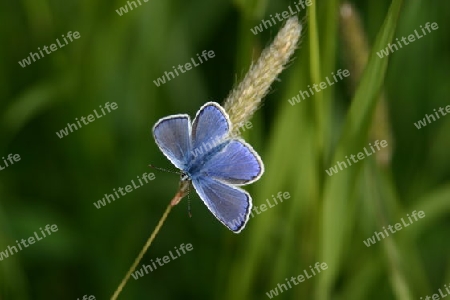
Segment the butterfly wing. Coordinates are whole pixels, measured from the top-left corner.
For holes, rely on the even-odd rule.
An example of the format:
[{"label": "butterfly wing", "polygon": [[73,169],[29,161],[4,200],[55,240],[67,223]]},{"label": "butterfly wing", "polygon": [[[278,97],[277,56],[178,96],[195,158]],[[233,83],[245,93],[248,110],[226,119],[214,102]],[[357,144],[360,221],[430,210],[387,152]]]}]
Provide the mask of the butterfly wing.
[{"label": "butterfly wing", "polygon": [[239,233],[245,226],[249,218],[252,205],[250,195],[245,191],[229,184],[243,184],[255,181],[262,175],[264,168],[261,160],[256,152],[245,142],[236,139],[226,140],[231,128],[228,116],[222,107],[215,103],[211,102],[204,105],[199,111],[193,123],[192,134],[193,152],[202,147],[207,143],[215,144],[214,148],[201,158],[197,158],[192,166],[191,178],[195,189],[208,208],[218,220],[235,233]]},{"label": "butterfly wing", "polygon": [[193,122],[192,127],[192,147],[193,151],[199,149],[207,143],[214,143],[219,141],[225,137],[229,133],[230,129],[230,123],[229,118],[227,114],[223,108],[217,103],[213,102],[208,102],[200,108]]},{"label": "butterfly wing", "polygon": [[244,228],[249,218],[250,213],[252,206],[251,196],[245,191],[239,188],[231,186],[208,177],[200,176],[192,180],[193,185],[199,196],[215,217],[233,232],[238,233]]},{"label": "butterfly wing", "polygon": [[[240,140],[226,140],[231,128],[230,122],[227,113],[218,103],[208,102],[198,112],[192,124],[192,132],[190,127],[189,116],[185,115],[177,115],[164,118],[157,122],[153,128],[155,140],[161,150],[175,166],[184,171],[189,169],[193,185],[200,197],[214,216],[232,231],[238,233],[244,228],[248,220],[252,206],[251,197],[247,192],[229,184],[245,184],[257,180],[263,173],[264,167],[260,158],[251,146]],[[196,160],[191,159],[196,148],[204,147],[206,143],[216,144],[211,151]]]},{"label": "butterfly wing", "polygon": [[190,137],[191,127],[190,119],[188,115],[173,115],[161,119],[154,125],[153,130],[154,138],[158,146],[165,156],[178,168],[182,170],[185,170],[189,161],[191,153],[191,141]]},{"label": "butterfly wing", "polygon": [[262,160],[253,148],[242,140],[234,139],[225,142],[226,144],[223,149],[210,158],[202,167],[200,173],[226,183],[242,185],[243,184],[248,184],[257,180],[260,178],[264,171],[264,166]]}]

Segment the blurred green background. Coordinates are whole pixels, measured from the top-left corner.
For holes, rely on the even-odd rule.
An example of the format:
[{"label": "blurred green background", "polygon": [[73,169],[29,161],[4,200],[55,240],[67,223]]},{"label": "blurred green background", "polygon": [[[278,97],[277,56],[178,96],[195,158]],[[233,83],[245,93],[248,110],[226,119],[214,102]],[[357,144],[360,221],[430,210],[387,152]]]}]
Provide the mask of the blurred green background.
[{"label": "blurred green background", "polygon": [[[391,16],[387,17],[391,0],[354,1],[361,22],[344,20],[340,16],[340,0],[314,1],[313,10],[299,12],[303,25],[302,44],[252,120],[253,128],[243,134],[264,160],[266,171],[262,179],[248,187],[256,206],[279,192],[289,192],[292,198],[251,219],[241,234],[234,235],[212,216],[195,193],[191,194],[192,219],[188,215],[186,198],[173,210],[140,265],[163,255],[183,243],[191,243],[195,249],[138,280],[131,279],[118,299],[268,299],[267,292],[318,262],[327,262],[329,269],[275,297],[279,299],[418,299],[433,294],[450,282],[450,155],[450,117],[444,117],[419,130],[413,124],[449,102],[450,38],[449,1],[405,1],[398,16],[394,14],[401,1],[393,1]],[[116,12],[127,1],[22,1],[0,2],[0,157],[18,153],[22,160],[0,172],[0,252],[48,224],[57,224],[60,231],[0,262],[0,299],[81,299],[83,295],[93,295],[98,299],[109,299],[160,218],[178,186],[178,175],[149,170],[148,164],[173,168],[152,140],[151,127],[160,117],[180,113],[194,114],[206,101],[222,101],[280,29],[281,22],[255,36],[250,30],[272,14],[284,11],[294,2],[245,0],[149,1],[120,17]],[[373,156],[330,177],[324,171],[340,160],[363,149],[373,138],[388,140],[391,160]],[[428,22],[438,22],[439,29],[380,60],[370,45],[386,46],[390,36],[405,37]],[[352,76],[293,106],[287,102],[309,84],[318,83],[338,69],[351,69]],[[119,109],[61,139],[54,133],[107,102],[116,102]],[[393,225],[415,210],[423,210],[427,217],[368,248],[362,242],[387,225]],[[98,210],[93,203],[146,172],[154,172],[157,179]],[[81,38],[23,68],[17,63],[39,48],[50,44],[67,31],[79,31]],[[152,82],[176,65],[185,63],[204,50],[214,50],[215,57],[159,87]],[[386,104],[378,116],[370,127],[377,101]],[[366,55],[372,54],[361,82],[357,70],[363,71]],[[368,51],[358,44],[358,39],[368,40]]]}]

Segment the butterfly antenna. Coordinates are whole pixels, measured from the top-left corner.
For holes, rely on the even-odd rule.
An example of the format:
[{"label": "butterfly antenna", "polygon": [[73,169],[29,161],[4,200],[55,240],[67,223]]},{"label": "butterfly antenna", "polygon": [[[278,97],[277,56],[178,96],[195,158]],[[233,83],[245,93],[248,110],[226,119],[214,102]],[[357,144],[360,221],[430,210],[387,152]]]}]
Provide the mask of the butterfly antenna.
[{"label": "butterfly antenna", "polygon": [[182,174],[182,173],[178,171],[170,170],[154,166],[150,164],[149,163],[149,167],[162,171],[166,172],[173,173],[180,175]]}]

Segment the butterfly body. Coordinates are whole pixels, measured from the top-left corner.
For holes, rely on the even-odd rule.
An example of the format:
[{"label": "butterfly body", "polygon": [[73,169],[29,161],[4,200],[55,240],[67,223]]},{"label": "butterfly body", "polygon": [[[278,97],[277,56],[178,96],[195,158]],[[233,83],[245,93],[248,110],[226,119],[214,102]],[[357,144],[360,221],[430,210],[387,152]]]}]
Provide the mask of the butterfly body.
[{"label": "butterfly body", "polygon": [[215,217],[231,230],[236,233],[240,232],[247,223],[252,205],[251,197],[248,193],[238,187],[258,180],[264,172],[264,166],[259,156],[250,145],[240,139],[230,138],[231,126],[227,113],[220,105],[214,102],[208,102],[199,110],[192,124],[188,115],[175,115],[163,118],[157,122],[153,128],[153,135],[158,146],[166,157],[178,168],[183,172],[182,180],[191,180],[195,189],[205,204]]},{"label": "butterfly body", "polygon": [[211,159],[226,146],[229,142],[229,140],[225,141],[213,148],[208,152],[201,156],[196,156],[192,155],[189,164],[188,163],[186,174],[187,174],[192,178],[197,176],[200,175],[202,168],[205,163]]}]

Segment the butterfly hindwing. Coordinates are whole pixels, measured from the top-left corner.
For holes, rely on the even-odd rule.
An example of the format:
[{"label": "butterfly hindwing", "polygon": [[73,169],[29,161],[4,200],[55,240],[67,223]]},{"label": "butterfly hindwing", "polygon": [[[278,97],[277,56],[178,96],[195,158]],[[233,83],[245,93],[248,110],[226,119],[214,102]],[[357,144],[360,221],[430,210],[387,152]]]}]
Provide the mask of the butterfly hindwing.
[{"label": "butterfly hindwing", "polygon": [[208,177],[199,177],[192,180],[194,187],[202,200],[215,217],[233,232],[238,233],[244,228],[249,218],[252,203],[250,195],[245,191],[239,188],[231,186]]}]

